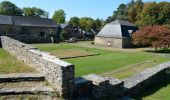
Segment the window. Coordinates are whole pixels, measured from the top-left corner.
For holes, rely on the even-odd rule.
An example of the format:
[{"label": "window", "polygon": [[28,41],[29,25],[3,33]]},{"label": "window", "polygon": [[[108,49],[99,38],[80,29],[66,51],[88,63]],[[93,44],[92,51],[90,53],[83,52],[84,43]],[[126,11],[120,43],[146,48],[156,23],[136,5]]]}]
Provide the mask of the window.
[{"label": "window", "polygon": [[40,36],[43,36],[44,38],[45,34],[44,32],[40,32]]}]

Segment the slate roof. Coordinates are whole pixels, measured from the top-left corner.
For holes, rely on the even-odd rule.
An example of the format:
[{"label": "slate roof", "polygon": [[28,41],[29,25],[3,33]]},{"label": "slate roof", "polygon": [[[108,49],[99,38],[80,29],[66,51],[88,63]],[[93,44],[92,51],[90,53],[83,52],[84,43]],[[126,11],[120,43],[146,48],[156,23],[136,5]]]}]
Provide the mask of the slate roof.
[{"label": "slate roof", "polygon": [[67,27],[69,24],[60,24],[60,27],[63,28]]},{"label": "slate roof", "polygon": [[13,25],[13,23],[11,17],[9,16],[0,15],[0,24],[4,25],[3,24]]},{"label": "slate roof", "polygon": [[115,25],[122,25],[131,26],[135,26],[135,25],[127,21],[121,20],[116,20],[108,24]]},{"label": "slate roof", "polygon": [[112,22],[105,25],[103,29],[95,36],[100,37],[109,37],[118,38],[131,37],[131,33],[137,30],[138,28],[134,25],[131,23],[127,21],[120,20],[116,20]]},{"label": "slate roof", "polygon": [[45,27],[57,27],[57,26],[53,20],[51,19],[43,18],[35,17],[31,17],[17,16],[8,16],[0,15],[0,24],[12,25],[23,26],[30,26]]}]

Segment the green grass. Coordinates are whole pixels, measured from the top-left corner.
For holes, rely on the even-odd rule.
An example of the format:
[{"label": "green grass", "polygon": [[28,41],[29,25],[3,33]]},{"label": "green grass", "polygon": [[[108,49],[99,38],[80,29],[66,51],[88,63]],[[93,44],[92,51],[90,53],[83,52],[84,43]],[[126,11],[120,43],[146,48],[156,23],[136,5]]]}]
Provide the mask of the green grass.
[{"label": "green grass", "polygon": [[65,61],[67,61],[75,65],[75,75],[78,76],[86,75],[92,73],[96,74],[100,74],[104,73],[118,69],[127,67],[141,62],[155,59],[159,59],[159,62],[163,62],[169,60],[167,59],[159,57],[161,56],[156,56],[152,53],[142,52],[130,52],[116,51],[104,50],[93,48],[87,48],[74,45],[70,44],[34,44],[32,45],[39,48],[42,50],[49,52],[56,50],[60,50],[73,49],[73,48],[96,53],[99,53],[100,55],[84,57],[68,59],[65,59]]},{"label": "green grass", "polygon": [[27,65],[22,62],[17,60],[14,56],[12,56],[7,52],[1,48],[0,49],[0,74],[14,73],[27,72],[35,72],[34,69],[31,68]]},{"label": "green grass", "polygon": [[139,72],[143,71],[148,68],[155,66],[163,62],[169,61],[169,59],[160,57],[156,57],[157,59],[156,58],[154,62],[154,59],[151,59],[146,62],[139,63],[135,65],[129,66],[126,68],[121,69],[107,73],[108,74],[103,74],[106,76],[113,77],[119,79],[123,79],[131,76]]},{"label": "green grass", "polygon": [[157,84],[150,87],[150,88],[146,90],[145,89],[143,93],[133,98],[136,100],[170,100],[170,95],[169,97],[170,89],[170,83],[169,85],[170,81],[170,80],[166,80],[160,84]]}]

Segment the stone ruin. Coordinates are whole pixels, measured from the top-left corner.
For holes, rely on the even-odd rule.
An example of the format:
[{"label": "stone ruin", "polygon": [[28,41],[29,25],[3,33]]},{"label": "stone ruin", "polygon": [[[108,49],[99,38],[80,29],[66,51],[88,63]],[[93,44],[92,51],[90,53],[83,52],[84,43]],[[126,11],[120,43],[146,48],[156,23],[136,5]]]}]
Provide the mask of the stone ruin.
[{"label": "stone ruin", "polygon": [[92,74],[80,77],[75,78],[74,71],[74,65],[70,63],[63,61],[47,52],[41,51],[36,48],[24,43],[22,43],[9,37],[3,36],[1,36],[1,40],[0,45],[2,42],[2,48],[14,55],[20,60],[24,62],[34,68],[38,71],[45,75],[46,80],[50,83],[51,83],[55,90],[59,95],[59,96],[64,98],[66,99],[70,99],[82,97],[86,97],[94,99],[111,98],[116,98],[128,96],[132,96],[140,93],[145,89],[154,84],[159,83],[165,80],[170,78],[169,69],[170,71],[170,62],[167,62],[151,68],[149,68],[143,71],[123,80],[120,80],[108,77]]}]

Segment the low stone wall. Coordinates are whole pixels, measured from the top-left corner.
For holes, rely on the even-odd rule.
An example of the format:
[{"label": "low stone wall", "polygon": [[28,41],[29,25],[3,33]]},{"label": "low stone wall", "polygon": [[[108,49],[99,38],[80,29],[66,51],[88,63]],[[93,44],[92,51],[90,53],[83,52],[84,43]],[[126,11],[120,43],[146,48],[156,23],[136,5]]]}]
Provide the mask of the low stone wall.
[{"label": "low stone wall", "polygon": [[150,68],[147,69],[142,72],[139,73],[131,77],[127,78],[122,81],[124,81],[125,95],[134,96],[142,92],[144,91],[142,90],[144,90],[155,84],[157,84],[163,82],[167,79],[170,79],[170,62],[166,62],[168,63],[164,63],[154,67]]},{"label": "low stone wall", "polygon": [[11,38],[5,36],[1,36],[2,47],[9,52],[14,55],[20,60],[33,67],[37,70],[44,74],[46,78],[54,87],[61,97],[67,98],[73,95],[74,89],[74,65],[71,64],[63,61],[53,56],[46,52],[43,52],[31,46],[20,42]]},{"label": "low stone wall", "polygon": [[63,61],[53,56],[49,53],[45,52],[43,52],[27,44],[25,44],[11,38],[5,36],[1,36],[1,39],[2,47],[9,52],[14,55],[20,60],[30,65],[45,75],[46,79],[54,86],[59,95],[65,98],[67,98],[72,97],[74,93],[76,97],[77,96],[89,96],[89,95],[94,99],[103,99],[121,96],[133,96],[138,94],[142,92],[150,86],[154,85],[154,84],[162,82],[166,79],[170,79],[170,62],[167,62],[151,68],[149,68],[131,77],[125,79],[121,81],[117,79],[102,76],[93,74],[88,75],[77,78],[74,77],[74,65],[71,64]]},{"label": "low stone wall", "polygon": [[123,86],[123,82],[117,79],[101,76],[100,75],[90,74],[91,75],[82,76],[84,77],[79,77],[75,79],[76,89],[76,94],[79,95],[83,95],[87,96],[87,95],[93,98],[94,99],[105,99],[121,96],[123,94],[124,90]]}]

